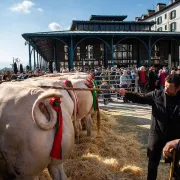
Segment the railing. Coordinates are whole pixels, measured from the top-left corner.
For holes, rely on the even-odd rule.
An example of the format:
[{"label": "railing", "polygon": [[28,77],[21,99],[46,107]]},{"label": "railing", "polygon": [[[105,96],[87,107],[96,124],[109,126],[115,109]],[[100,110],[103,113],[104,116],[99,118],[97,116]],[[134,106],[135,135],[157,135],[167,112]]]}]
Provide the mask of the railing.
[{"label": "railing", "polygon": [[[110,75],[106,74],[108,75],[96,76],[95,77],[96,81],[98,86],[98,88],[107,89],[112,89],[112,90],[116,88],[116,89],[121,88],[121,87],[126,89],[127,90],[136,92],[140,92],[140,89],[137,82],[137,79],[131,79],[129,75],[129,79],[126,79],[126,80],[128,83],[127,87],[121,86],[120,83],[120,79],[121,75]],[[115,98],[118,100],[119,100],[123,99],[124,98],[117,93],[118,92],[106,91],[108,92],[102,91],[104,92],[98,91],[99,95],[99,99],[107,101]],[[30,75],[32,77],[37,77],[43,75],[41,74],[27,74]],[[24,79],[25,78],[15,79],[12,81],[23,81]],[[0,81],[0,85],[3,82],[8,82],[6,81]],[[107,81],[106,85],[102,83],[105,81],[106,83]]]},{"label": "railing", "polygon": [[[107,89],[121,88],[125,88],[127,90],[136,92],[140,92],[140,89],[138,85],[137,79],[131,79],[129,75],[129,79],[126,79],[127,83],[128,82],[127,86],[120,84],[120,79],[121,75],[105,75],[103,76],[95,76],[96,81],[99,89],[100,88],[107,86]],[[104,100],[104,102],[112,99],[113,98],[117,98],[115,99],[120,100],[124,98],[117,93],[111,92],[112,91],[109,91],[105,92],[99,92],[99,98]],[[105,86],[103,83],[103,82],[107,82]]]}]

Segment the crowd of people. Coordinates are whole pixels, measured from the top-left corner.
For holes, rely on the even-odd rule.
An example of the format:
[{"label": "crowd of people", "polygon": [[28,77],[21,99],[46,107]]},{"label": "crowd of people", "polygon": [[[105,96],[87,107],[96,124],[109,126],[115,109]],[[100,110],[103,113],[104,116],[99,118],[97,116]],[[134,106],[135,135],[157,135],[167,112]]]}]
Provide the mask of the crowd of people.
[{"label": "crowd of people", "polygon": [[165,84],[165,78],[170,74],[180,74],[180,65],[177,70],[173,70],[170,72],[167,67],[162,67],[162,69],[157,69],[157,68],[153,66],[149,68],[144,68],[146,67],[142,66],[139,68],[114,68],[114,67],[110,69],[98,68],[94,70],[95,71],[91,70],[91,72],[93,71],[98,85],[99,85],[104,81],[105,81],[112,86],[117,87],[130,88],[134,91],[138,91],[142,93],[154,90],[155,89],[163,89]]},{"label": "crowd of people", "polygon": [[38,67],[33,71],[31,71],[27,70],[23,72],[19,72],[15,73],[12,71],[2,72],[4,71],[0,72],[0,81],[13,81],[11,80],[19,81],[24,80],[29,78],[34,77],[45,74],[45,71],[43,69],[39,69]]},{"label": "crowd of people", "polygon": [[[98,68],[94,70],[91,70],[91,74],[93,72],[98,85],[102,88],[123,88],[136,92],[144,93],[152,91],[156,89],[164,89],[165,85],[165,81],[166,77],[170,74],[180,74],[180,66],[178,66],[177,70],[174,69],[170,71],[169,72],[168,67],[165,67],[165,66],[160,69],[157,68],[153,66],[149,68],[144,68],[146,67],[142,66],[138,68],[106,68],[108,69],[102,68]],[[111,102],[111,97],[109,93],[107,92],[108,93],[104,93],[104,103],[107,104],[108,100],[107,100],[108,98]],[[117,94],[117,99],[119,99],[121,95]],[[123,97],[124,102],[128,102],[125,97],[124,99]]]}]

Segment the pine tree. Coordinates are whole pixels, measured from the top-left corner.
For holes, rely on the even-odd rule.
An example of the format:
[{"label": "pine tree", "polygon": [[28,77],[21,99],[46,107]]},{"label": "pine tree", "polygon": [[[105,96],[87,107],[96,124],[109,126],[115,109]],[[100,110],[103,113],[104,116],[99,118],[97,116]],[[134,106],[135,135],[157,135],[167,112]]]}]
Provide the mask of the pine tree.
[{"label": "pine tree", "polygon": [[17,74],[18,70],[16,61],[14,64],[14,73]]},{"label": "pine tree", "polygon": [[23,66],[24,65],[20,64],[20,72],[23,73]]},{"label": "pine tree", "polygon": [[30,68],[28,64],[26,67],[26,70],[30,70]]}]

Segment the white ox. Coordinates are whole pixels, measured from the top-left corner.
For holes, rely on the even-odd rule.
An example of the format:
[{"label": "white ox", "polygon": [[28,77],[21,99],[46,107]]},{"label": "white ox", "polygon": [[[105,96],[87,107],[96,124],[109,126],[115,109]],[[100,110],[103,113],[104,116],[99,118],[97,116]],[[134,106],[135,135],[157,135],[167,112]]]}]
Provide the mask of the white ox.
[{"label": "white ox", "polygon": [[[92,130],[92,120],[91,116],[94,112],[93,103],[93,97],[91,91],[74,91],[76,94],[78,99],[79,111],[75,119],[75,123],[74,124],[76,139],[77,143],[79,143],[79,138],[80,130],[82,129],[81,124],[81,120],[84,120],[88,136],[91,136]],[[86,73],[62,73],[60,74],[50,74],[36,78],[27,79],[26,82],[39,86],[39,85],[56,86],[63,86],[63,82],[66,80],[70,80],[75,88],[83,88],[88,89],[87,85],[85,83],[85,79],[89,79],[89,75]],[[101,113],[97,112],[97,129],[99,133],[100,127],[100,114]],[[71,94],[74,94],[71,92],[70,90]]]},{"label": "white ox", "polygon": [[[69,94],[65,91],[53,91],[55,90],[45,91],[40,88],[27,85],[20,85],[20,83],[4,83],[0,85],[0,174],[4,175],[5,179],[32,180],[38,179],[38,175],[47,167],[51,176],[55,180],[63,180],[67,179],[63,168],[63,163],[69,156],[74,143],[74,130],[71,117],[73,116],[74,104]],[[63,121],[62,148],[62,160],[58,160],[50,158],[50,152],[51,152],[55,135],[55,125],[57,121],[57,113],[50,104],[48,100],[53,97],[60,97],[62,101],[61,104]]]},{"label": "white ox", "polygon": [[[90,136],[91,136],[92,130],[92,120],[91,116],[94,112],[93,103],[93,97],[91,91],[75,91],[76,94],[78,99],[79,111],[76,117],[77,119],[77,121],[81,122],[81,120],[84,120],[87,131],[87,135]],[[49,77],[49,79],[54,80],[54,79],[62,81],[66,80],[70,80],[75,88],[81,88],[88,89],[88,87],[85,82],[85,79],[89,79],[89,75],[86,73],[62,73],[60,74],[56,74],[56,76],[47,75],[46,78]],[[99,133],[100,127],[100,114],[101,113],[97,112],[97,129]],[[80,125],[79,129],[77,126],[76,129],[76,136],[79,137],[79,132],[82,128]],[[80,122],[79,124],[81,124]]]}]

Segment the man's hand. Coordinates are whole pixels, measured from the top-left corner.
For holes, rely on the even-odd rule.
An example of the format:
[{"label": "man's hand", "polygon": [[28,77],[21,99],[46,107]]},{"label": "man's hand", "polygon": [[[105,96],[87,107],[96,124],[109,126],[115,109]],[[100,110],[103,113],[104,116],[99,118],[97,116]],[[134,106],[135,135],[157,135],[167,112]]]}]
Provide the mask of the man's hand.
[{"label": "man's hand", "polygon": [[180,139],[176,139],[176,140],[171,141],[167,143],[163,149],[163,155],[165,158],[172,157],[173,151],[173,150],[177,149],[177,146]]},{"label": "man's hand", "polygon": [[119,88],[121,89],[117,92],[122,96],[125,96],[127,91],[123,88]]}]

